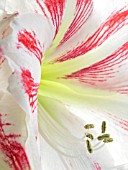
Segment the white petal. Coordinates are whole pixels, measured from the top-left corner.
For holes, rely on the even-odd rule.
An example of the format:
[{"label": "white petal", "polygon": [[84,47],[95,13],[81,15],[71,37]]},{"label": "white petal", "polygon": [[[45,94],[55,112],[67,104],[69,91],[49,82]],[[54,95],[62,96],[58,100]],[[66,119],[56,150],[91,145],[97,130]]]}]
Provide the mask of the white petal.
[{"label": "white petal", "polygon": [[12,72],[11,73],[11,69],[9,69],[9,66],[7,60],[4,60],[6,59],[1,57],[0,62],[1,63],[0,68],[0,91],[6,91],[8,86],[8,79]]},{"label": "white petal", "polygon": [[[80,166],[83,169],[89,168],[93,167],[93,164],[86,154],[87,152],[85,146],[85,141],[81,140],[84,134],[84,127],[83,129],[84,123],[79,118],[73,115],[67,110],[63,104],[55,100],[48,98],[43,97],[43,99],[39,98],[39,112],[38,110],[39,118],[39,128],[40,132],[43,137],[58,153],[60,158],[59,159],[55,158],[58,157],[59,156],[55,154],[55,151],[52,153],[56,155],[56,157],[53,156],[55,155],[48,156],[51,161],[51,165],[49,162],[49,167],[46,158],[44,161],[46,161],[43,166],[47,166],[49,170],[52,165],[53,160],[57,159],[57,161],[61,161],[64,166],[68,167],[70,169],[79,169]],[[48,155],[50,151],[45,150],[44,154],[42,152],[42,159]],[[47,148],[52,151],[48,145],[43,142],[46,146],[46,150]],[[52,168],[55,169],[57,165],[56,165]],[[42,151],[44,150],[42,146]]]},{"label": "white petal", "polygon": [[[81,137],[81,132],[77,133],[75,132],[80,129],[77,128],[74,128],[76,123],[80,123],[79,122],[75,117],[73,118],[72,116],[65,108],[61,103],[54,100],[50,99],[44,97],[44,98],[39,97],[39,123],[40,131],[44,138],[59,151],[66,155],[78,155],[82,152],[84,152],[81,148],[80,150],[81,145],[78,137]],[[83,126],[81,124],[78,126]],[[81,131],[83,128],[81,127]],[[77,152],[75,151],[76,149],[77,151]],[[64,139],[65,137],[65,141]]]},{"label": "white petal", "polygon": [[34,12],[32,13],[36,12],[33,10],[35,10],[34,5],[35,5],[37,4],[33,1],[35,0],[31,0],[31,2],[28,0],[23,1],[21,0],[16,0],[18,1],[12,0],[3,0],[3,4],[0,4],[2,6],[3,10],[7,12],[9,14],[11,14],[17,12],[21,14],[25,13]]},{"label": "white petal", "polygon": [[91,161],[87,160],[86,155],[83,155],[79,157],[73,158],[59,154],[47,143],[46,142],[42,137],[40,137],[41,145],[41,153],[42,163],[42,167],[47,170],[52,170],[50,169],[55,170],[57,169],[62,170],[86,170],[84,169],[90,170],[94,168],[95,166],[96,165],[91,165]]},{"label": "white petal", "polygon": [[55,170],[60,168],[61,166],[61,170],[66,170],[62,162],[61,163],[61,159],[59,157],[57,152],[43,139],[41,135],[40,137],[40,143],[41,147],[40,145],[41,150],[41,154],[42,168],[46,170],[52,170],[50,169],[54,170],[55,168]]},{"label": "white petal", "polygon": [[[17,96],[21,103],[18,101],[20,104],[25,102],[26,99],[20,99],[17,94],[21,90],[25,98],[28,98],[31,107],[34,109],[35,105],[31,103],[35,101],[30,101],[35,99],[30,98],[32,94],[29,93],[32,93],[27,91],[27,83],[31,81],[31,85],[30,83],[29,86],[34,86],[30,88],[34,88],[36,89],[32,89],[34,94],[33,94],[36,99],[36,97],[40,79],[40,65],[43,54],[43,53],[48,47],[49,46],[52,39],[52,33],[50,29],[50,26],[47,20],[43,18],[39,15],[37,16],[33,14],[29,14],[21,17],[18,17],[15,21],[11,23],[11,28],[13,29],[13,33],[6,38],[1,41],[0,45],[3,52],[5,56],[8,60],[11,68],[14,73],[12,74],[12,78],[15,81],[10,81],[11,84],[9,88],[11,92],[11,85],[12,85],[13,86],[12,93]],[[18,80],[18,84],[22,84],[19,86],[24,86],[22,87],[18,87],[15,82],[17,82]],[[14,90],[13,90],[15,86],[18,91]],[[24,91],[25,91],[30,94],[25,94]],[[38,25],[36,24],[41,23],[43,24]],[[30,20],[32,16],[33,20]],[[17,80],[15,80],[15,76]],[[44,30],[43,32],[41,31]]]},{"label": "white petal", "polygon": [[[75,107],[69,109],[76,114],[88,123],[94,123],[96,128],[90,132],[97,136],[101,134],[101,124],[102,120],[107,120],[107,132],[114,138],[114,142],[111,144],[107,144],[102,147],[102,143],[100,143],[95,139],[92,143],[94,150],[93,154],[89,154],[86,150],[85,143],[83,146],[83,152],[80,147],[75,145],[76,141],[78,143],[79,138],[79,145],[81,145],[81,140],[80,136],[85,133],[83,129],[85,122],[82,123],[77,117],[72,115],[69,111],[64,108],[66,107],[59,102],[51,99],[45,98],[39,98],[39,125],[41,134],[44,138],[58,153],[58,154],[45,142],[41,138],[42,162],[42,166],[49,170],[52,166],[54,169],[61,166],[63,170],[63,168],[68,169],[74,170],[94,169],[98,168],[105,169],[112,169],[127,163],[127,156],[125,148],[127,148],[127,142],[124,142],[127,138],[125,131],[121,130],[120,127],[114,125],[114,123],[111,118],[106,116],[100,111],[98,114],[87,109],[83,107],[84,108]],[[72,137],[72,136],[77,137],[75,142]],[[100,147],[95,149],[98,142]],[[57,164],[52,163],[57,161]],[[41,107],[44,108],[45,109],[41,109]],[[68,137],[70,133],[70,138]],[[116,154],[118,151],[118,155]],[[49,158],[47,161],[47,157]],[[43,165],[43,161],[45,162]]]}]

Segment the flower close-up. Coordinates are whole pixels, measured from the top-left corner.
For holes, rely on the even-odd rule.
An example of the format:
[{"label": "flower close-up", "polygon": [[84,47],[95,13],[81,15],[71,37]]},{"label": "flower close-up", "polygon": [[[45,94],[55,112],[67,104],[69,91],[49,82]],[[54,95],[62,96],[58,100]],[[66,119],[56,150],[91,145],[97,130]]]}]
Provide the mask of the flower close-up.
[{"label": "flower close-up", "polygon": [[0,0],[0,170],[128,170],[128,69],[128,0]]}]

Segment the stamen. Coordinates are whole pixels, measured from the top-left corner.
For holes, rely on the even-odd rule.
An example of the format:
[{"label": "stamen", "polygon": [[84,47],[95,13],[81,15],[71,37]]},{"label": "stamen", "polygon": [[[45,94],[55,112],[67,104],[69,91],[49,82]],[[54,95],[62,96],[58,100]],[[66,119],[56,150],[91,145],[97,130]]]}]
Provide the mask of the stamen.
[{"label": "stamen", "polygon": [[88,124],[84,126],[85,129],[89,129],[94,128],[94,124]]},{"label": "stamen", "polygon": [[104,120],[102,123],[102,128],[101,126],[102,130],[102,133],[105,133],[106,131],[106,122]]}]

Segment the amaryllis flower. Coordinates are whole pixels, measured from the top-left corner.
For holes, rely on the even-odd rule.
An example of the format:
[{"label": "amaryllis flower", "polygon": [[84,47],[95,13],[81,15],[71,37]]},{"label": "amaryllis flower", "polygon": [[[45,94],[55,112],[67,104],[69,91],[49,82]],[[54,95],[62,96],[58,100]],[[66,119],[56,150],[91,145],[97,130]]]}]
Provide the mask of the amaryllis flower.
[{"label": "amaryllis flower", "polygon": [[128,0],[28,0],[1,0],[0,3],[0,170],[75,170],[128,170],[128,69]]}]

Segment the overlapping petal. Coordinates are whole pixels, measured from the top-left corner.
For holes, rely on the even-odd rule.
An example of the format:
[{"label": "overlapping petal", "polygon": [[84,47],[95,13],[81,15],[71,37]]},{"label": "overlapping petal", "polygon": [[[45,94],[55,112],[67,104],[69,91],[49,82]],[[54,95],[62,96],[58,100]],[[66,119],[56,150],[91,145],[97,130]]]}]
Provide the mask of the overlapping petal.
[{"label": "overlapping petal", "polygon": [[[26,121],[25,120],[26,115],[24,111],[19,107],[14,99],[8,92],[4,92],[4,94],[1,99],[0,102],[0,156],[0,168],[9,170],[10,169],[14,169],[29,170],[30,168],[29,160],[27,155],[26,152],[26,146],[25,146],[28,134],[27,133]],[[0,91],[0,95],[1,97],[1,93]]]},{"label": "overlapping petal", "polygon": [[[127,148],[127,144],[123,142],[126,140],[127,129],[128,111],[127,107],[128,103],[128,78],[127,80],[128,69],[127,64],[128,66],[128,30],[127,32],[128,24],[128,5],[127,1],[123,1],[123,3],[119,4],[114,1],[110,3],[112,4],[110,11],[106,12],[101,11],[104,17],[99,16],[99,20],[100,22],[93,25],[93,31],[89,33],[86,37],[84,41],[78,38],[80,34],[82,38],[82,32],[75,35],[59,45],[54,51],[46,53],[46,57],[42,66],[42,79],[40,88],[39,93],[39,97],[50,97],[50,98],[62,101],[64,103],[69,104],[81,105],[91,111],[92,117],[90,118],[96,120],[96,115],[98,115],[102,122],[103,119],[110,121],[110,125],[112,133],[116,142],[109,147],[118,149],[119,154],[117,157],[111,149],[107,148],[110,153],[112,157],[113,162],[107,161],[111,164],[105,164],[106,160],[102,159],[102,154],[105,153],[110,155],[102,150],[95,154],[93,158],[99,163],[95,163],[96,167],[105,168],[107,169],[120,168],[120,165],[125,164],[127,165],[127,153],[125,153],[125,149]],[[94,4],[95,10],[92,12],[96,12],[96,7],[98,11],[99,9],[94,0]],[[122,140],[123,145],[121,148],[121,141],[118,137],[119,135]],[[73,40],[77,42],[76,48],[75,46]],[[88,113],[84,113],[82,117],[84,120],[84,116]],[[89,24],[85,22],[85,29],[87,24]],[[124,155],[123,160],[120,158]],[[91,17],[94,19],[92,15]]]},{"label": "overlapping petal", "polygon": [[[77,58],[72,59],[55,63],[44,62],[42,69],[42,78],[49,81],[43,82],[41,88],[42,94],[43,96],[43,87],[46,94],[50,90],[49,96],[55,97],[59,99],[67,102],[76,100],[79,103],[85,103],[90,106],[102,109],[106,112],[117,114],[120,116],[123,115],[127,120],[127,94],[128,84],[127,73],[128,69],[127,65],[128,61],[128,53],[127,49],[128,45],[127,41],[128,39],[127,29],[128,21],[128,14],[127,5],[115,12],[103,23],[99,29],[102,32],[99,34],[94,32],[93,36],[88,39],[92,44],[96,41],[98,46],[94,46],[95,48],[83,55],[79,54],[80,50],[74,49],[74,53],[72,50],[72,54],[77,56]],[[124,106],[122,111],[121,107],[123,107],[119,105],[120,101]],[[95,35],[96,37],[95,41],[90,41]],[[58,87],[57,91],[53,90],[56,85]],[[119,108],[121,109],[115,109],[115,104]],[[88,47],[91,48],[90,44]],[[67,53],[66,55],[71,56]],[[54,59],[54,53],[53,56]]]},{"label": "overlapping petal", "polygon": [[[81,10],[78,10],[76,6],[77,14],[78,15],[74,15],[74,20],[71,21],[73,22],[78,18],[80,21],[82,18],[83,22],[85,18],[85,21],[82,27],[80,27],[80,23],[78,22],[76,23],[77,27],[76,29],[75,29],[75,25],[73,25],[72,30],[77,30],[78,27],[79,29],[80,30],[76,32],[67,38],[66,43],[60,45],[56,48],[54,52],[48,55],[47,56],[46,61],[53,62],[57,61],[60,62],[73,58],[80,56],[82,54],[84,54],[90,50],[95,48],[101,44],[106,40],[112,35],[118,31],[119,28],[121,28],[127,16],[126,6],[128,5],[127,1],[123,0],[124,1],[119,1],[117,2],[113,0],[114,1],[107,0],[104,2],[100,0],[88,1],[80,1],[78,0],[77,2],[81,8]],[[88,9],[84,14],[80,15],[82,11],[83,7]],[[117,27],[118,29],[114,29]]]},{"label": "overlapping petal", "polygon": [[[21,138],[24,142],[25,149],[24,153],[26,157],[30,157],[27,160],[29,165],[28,169],[32,168],[33,169],[41,169],[40,154],[38,140],[38,134],[37,111],[37,97],[38,89],[40,81],[40,66],[44,51],[48,48],[52,40],[54,32],[50,31],[52,30],[47,20],[40,15],[28,14],[24,16],[19,16],[12,21],[9,25],[12,31],[10,35],[3,37],[0,43],[2,68],[1,72],[2,76],[6,75],[6,83],[4,87],[7,92],[7,88],[16,101],[16,102],[21,108],[24,112],[24,122],[21,122],[20,126],[24,125],[26,129],[27,133],[24,140],[23,139],[21,134]],[[20,130],[15,127],[13,127],[17,129],[17,134],[20,134]],[[25,169],[25,167],[20,167],[20,165],[16,165],[21,169]],[[10,118],[14,121],[11,123],[15,123],[16,119]],[[8,109],[8,115],[12,114]],[[11,131],[11,133],[15,133],[9,128],[7,129]],[[25,162],[23,162],[22,166],[25,166]],[[3,149],[2,153],[7,151]],[[22,145],[20,141],[18,145]],[[24,156],[21,151],[21,153],[24,159]],[[3,59],[7,60],[5,63]],[[0,84],[5,83],[5,82],[1,82]],[[30,20],[32,16],[33,20]],[[6,66],[6,62],[9,64]],[[13,153],[11,153],[13,158],[15,155],[13,157]],[[19,159],[18,155],[16,159]],[[40,25],[37,23],[42,23]],[[10,102],[10,107],[12,104]],[[17,113],[18,118],[20,118]],[[5,155],[7,160],[7,155]],[[12,166],[11,168],[16,168]],[[10,71],[8,74],[8,70]],[[22,113],[18,113],[22,115]],[[30,148],[34,148],[33,150]],[[19,129],[22,130],[22,128]],[[8,106],[9,108],[9,103]],[[7,113],[2,113],[5,114]],[[13,161],[15,160],[10,160]]]},{"label": "overlapping petal", "polygon": [[[128,64],[128,40],[127,28],[128,24],[128,15],[127,2],[124,2],[124,6],[117,9],[113,13],[108,16],[107,20],[104,20],[101,25],[96,32],[91,35],[83,44],[71,50],[64,55],[68,56],[63,60],[63,59],[59,61],[59,57],[62,58],[65,56],[55,56],[56,53],[51,54],[51,62],[48,61],[44,62],[42,69],[42,78],[47,80],[52,81],[58,86],[62,86],[66,89],[67,88],[70,92],[74,90],[73,94],[74,92],[78,96],[86,96],[82,99],[86,102],[92,104],[92,106],[97,105],[101,102],[106,103],[106,108],[110,101],[117,103],[121,101],[126,104],[127,103],[128,83],[127,75],[128,71],[127,62]],[[126,115],[127,110],[125,106],[124,116],[127,117]],[[111,111],[115,109],[113,105],[113,109],[108,108],[107,110],[111,112]],[[56,62],[52,61],[57,58]],[[120,99],[115,99],[118,97]],[[105,105],[103,103],[103,108]],[[74,98],[75,101],[75,97],[70,97]],[[69,95],[67,98],[69,99]],[[81,102],[81,100],[78,101]]]},{"label": "overlapping petal", "polygon": [[[39,97],[39,124],[40,130],[43,135],[43,137],[61,153],[71,156],[79,155],[83,152],[84,153],[82,145],[82,143],[79,139],[81,137],[82,128],[83,130],[82,124],[79,120],[78,118],[78,121],[76,116],[76,118],[69,112],[68,111],[63,104],[52,99],[44,97]],[[80,127],[81,125],[81,128],[75,127],[76,125]],[[50,108],[49,106],[50,104]]]}]

